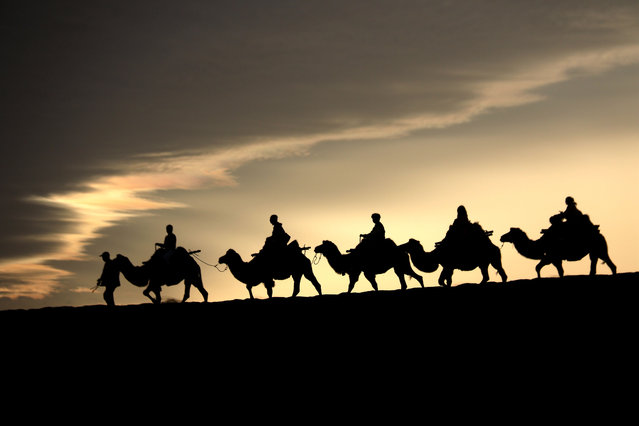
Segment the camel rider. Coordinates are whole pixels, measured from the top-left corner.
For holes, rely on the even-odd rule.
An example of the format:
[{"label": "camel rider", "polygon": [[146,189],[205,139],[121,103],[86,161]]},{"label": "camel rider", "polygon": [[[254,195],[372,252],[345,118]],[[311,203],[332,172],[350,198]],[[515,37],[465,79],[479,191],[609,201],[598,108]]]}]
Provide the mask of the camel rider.
[{"label": "camel rider", "polygon": [[370,233],[366,234],[360,234],[360,239],[365,240],[376,242],[384,241],[385,237],[385,231],[384,227],[380,221],[382,217],[377,213],[373,213],[371,216],[374,226]]},{"label": "camel rider", "polygon": [[105,251],[100,256],[104,262],[103,272],[97,281],[97,285],[105,288],[103,296],[107,306],[115,306],[114,297],[114,292],[116,288],[120,286],[119,275],[120,273],[113,259],[110,259],[110,253]]},{"label": "camel rider", "polygon": [[177,242],[176,240],[176,236],[173,232],[173,227],[170,223],[166,227],[167,234],[164,239],[163,243],[155,243],[156,248],[164,249],[163,259],[168,262],[175,251]]},{"label": "camel rider", "polygon": [[453,223],[449,228],[444,239],[436,244],[437,247],[445,243],[455,245],[461,244],[469,238],[472,238],[483,242],[489,241],[488,236],[492,234],[492,231],[484,231],[479,223],[473,223],[469,220],[467,211],[464,205],[460,205],[457,209],[457,216]]},{"label": "camel rider", "polygon": [[471,225],[465,206],[461,205],[457,209],[457,216],[453,223],[449,227],[444,239],[436,244],[436,247],[445,243],[458,243],[464,237]]},{"label": "camel rider", "polygon": [[559,216],[566,221],[565,223],[569,232],[595,231],[599,227],[592,224],[588,215],[583,214],[577,207],[577,204],[572,197],[569,196],[565,198],[566,207],[565,211],[561,212]]},{"label": "camel rider", "polygon": [[457,209],[457,216],[453,223],[450,227],[457,228],[462,228],[471,224],[470,220],[469,220],[467,211],[465,207],[466,206],[460,205]]},{"label": "camel rider", "polygon": [[385,240],[385,230],[380,220],[381,218],[380,214],[374,212],[371,216],[374,226],[372,230],[367,234],[360,234],[360,242],[355,249],[346,250],[350,253],[366,251],[372,249],[380,247]]},{"label": "camel rider", "polygon": [[[270,254],[279,252],[285,249],[291,237],[285,232],[282,225],[278,220],[278,215],[272,214],[269,220],[273,227],[273,230],[271,236],[267,237],[265,241],[264,245],[260,253],[261,254],[265,253]],[[256,256],[257,254],[252,255]]]}]

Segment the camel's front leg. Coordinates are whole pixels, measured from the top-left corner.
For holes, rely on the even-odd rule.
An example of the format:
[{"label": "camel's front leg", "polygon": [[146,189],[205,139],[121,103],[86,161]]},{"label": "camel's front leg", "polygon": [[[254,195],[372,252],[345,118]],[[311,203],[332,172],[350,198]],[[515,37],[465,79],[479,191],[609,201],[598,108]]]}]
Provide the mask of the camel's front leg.
[{"label": "camel's front leg", "polygon": [[355,283],[357,282],[361,273],[361,271],[359,271],[355,272],[349,273],[349,282],[348,293],[351,293],[354,288]]},{"label": "camel's front leg", "polygon": [[538,278],[541,278],[541,271],[543,267],[551,263],[548,259],[549,258],[544,258],[536,265],[535,269],[537,273]]},{"label": "camel's front leg", "polygon": [[149,298],[155,305],[159,301],[150,294],[152,290],[150,286],[146,286],[148,287],[143,291],[143,295]]},{"label": "camel's front leg", "polygon": [[441,286],[446,287],[446,286],[450,287],[452,284],[452,277],[453,269],[451,268],[444,267],[442,271],[438,280],[438,284]]},{"label": "camel's front leg", "polygon": [[292,297],[296,297],[299,294],[300,290],[300,284],[301,278],[302,274],[293,276],[294,286],[293,290]]}]

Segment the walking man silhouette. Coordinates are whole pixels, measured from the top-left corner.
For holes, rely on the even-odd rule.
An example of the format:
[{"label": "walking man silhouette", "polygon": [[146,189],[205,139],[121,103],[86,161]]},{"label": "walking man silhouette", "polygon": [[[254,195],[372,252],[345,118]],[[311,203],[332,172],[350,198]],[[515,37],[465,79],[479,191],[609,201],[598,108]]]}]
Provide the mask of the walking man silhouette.
[{"label": "walking man silhouette", "polygon": [[120,286],[119,275],[120,273],[115,263],[110,257],[110,253],[105,251],[99,256],[104,260],[104,265],[102,273],[100,277],[97,281],[97,285],[105,288],[103,296],[105,301],[108,306],[115,306],[114,297],[114,292],[116,288]]}]

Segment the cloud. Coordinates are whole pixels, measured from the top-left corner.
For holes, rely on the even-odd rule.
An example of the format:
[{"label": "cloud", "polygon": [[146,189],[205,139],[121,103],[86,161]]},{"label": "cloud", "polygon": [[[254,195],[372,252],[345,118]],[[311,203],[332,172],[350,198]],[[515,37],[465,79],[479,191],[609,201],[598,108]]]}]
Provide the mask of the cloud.
[{"label": "cloud", "polygon": [[14,300],[23,297],[34,299],[42,299],[56,291],[60,288],[59,280],[72,275],[71,272],[52,267],[44,263],[50,260],[46,255],[41,258],[23,259],[19,261],[13,261],[9,263],[0,264],[0,298],[6,298]]}]

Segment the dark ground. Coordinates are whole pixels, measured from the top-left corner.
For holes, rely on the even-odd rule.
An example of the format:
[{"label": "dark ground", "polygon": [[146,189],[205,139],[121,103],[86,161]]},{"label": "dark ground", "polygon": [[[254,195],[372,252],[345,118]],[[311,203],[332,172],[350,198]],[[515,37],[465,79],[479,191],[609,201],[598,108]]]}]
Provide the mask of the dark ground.
[{"label": "dark ground", "polygon": [[[256,415],[260,421],[269,413],[279,417],[293,408],[306,407],[306,418],[294,418],[305,423],[326,412],[323,420],[332,421],[336,408],[347,408],[349,413],[377,420],[378,412],[390,412],[393,425],[428,418],[434,409],[453,422],[461,415],[471,421],[500,419],[510,424],[528,420],[540,422],[585,419],[609,423],[636,410],[639,351],[637,347],[639,272],[614,275],[586,276],[430,288],[262,300],[237,300],[220,302],[152,305],[61,307],[1,312],[3,387],[20,401],[56,401],[57,407],[72,407],[77,397],[98,414],[111,405],[120,407],[126,401],[142,412],[149,407],[156,416],[173,407],[194,412],[214,413],[232,406],[235,414]],[[411,417],[402,419],[398,406],[410,409]],[[206,404],[202,406],[177,406],[176,398],[183,404]],[[73,398],[64,389],[73,389]]]},{"label": "dark ground", "polygon": [[216,342],[220,345],[256,342],[293,346],[303,343],[328,347],[339,344],[349,346],[360,340],[365,344],[391,343],[403,346],[432,341],[495,339],[497,344],[512,341],[556,339],[558,344],[573,339],[607,340],[626,335],[634,339],[639,313],[636,306],[639,289],[639,273],[626,273],[617,275],[583,276],[514,281],[505,283],[464,284],[447,288],[436,287],[307,297],[225,301],[205,304],[195,302],[183,304],[176,303],[131,305],[109,308],[103,305],[79,307],[56,307],[27,310],[0,311],[0,320],[6,339],[53,339],[68,345],[105,345],[113,339],[137,345],[180,340],[184,345],[196,345],[200,342]]}]

